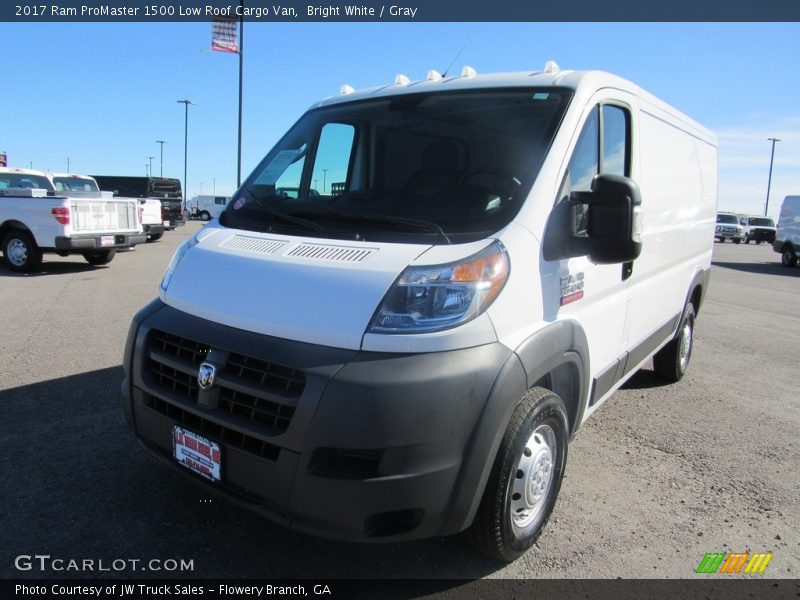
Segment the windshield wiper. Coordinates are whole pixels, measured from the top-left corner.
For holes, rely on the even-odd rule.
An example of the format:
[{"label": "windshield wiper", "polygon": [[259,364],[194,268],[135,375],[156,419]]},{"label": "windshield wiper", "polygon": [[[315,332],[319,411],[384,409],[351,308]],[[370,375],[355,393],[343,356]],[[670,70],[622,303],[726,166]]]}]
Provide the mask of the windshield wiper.
[{"label": "windshield wiper", "polygon": [[268,214],[277,220],[301,226],[305,228],[314,230],[324,237],[329,237],[327,230],[321,225],[313,221],[302,218],[281,212],[272,208],[265,202],[263,198],[257,196],[247,188],[243,190]]},{"label": "windshield wiper", "polygon": [[374,214],[359,215],[329,211],[321,213],[305,212],[291,214],[301,214],[304,216],[316,216],[323,219],[327,219],[353,222],[366,224],[371,223],[386,225],[401,225],[418,229],[426,230],[435,233],[448,244],[452,244],[452,242],[439,225],[433,222],[417,219],[390,215]]}]

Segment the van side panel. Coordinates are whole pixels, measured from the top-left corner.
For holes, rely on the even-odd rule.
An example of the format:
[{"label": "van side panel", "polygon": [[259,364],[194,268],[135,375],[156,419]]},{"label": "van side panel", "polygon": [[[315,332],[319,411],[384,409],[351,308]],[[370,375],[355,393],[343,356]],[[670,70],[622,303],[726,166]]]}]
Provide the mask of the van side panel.
[{"label": "van side panel", "polygon": [[649,350],[649,355],[672,336],[678,324],[676,317],[682,313],[691,284],[698,272],[710,270],[717,194],[717,149],[712,143],[691,133],[680,120],[662,111],[645,105],[639,113],[638,126],[639,173],[633,176],[638,180],[642,197],[642,253],[635,262],[630,282],[631,299],[628,318],[629,334],[629,352],[633,355],[640,349]]}]

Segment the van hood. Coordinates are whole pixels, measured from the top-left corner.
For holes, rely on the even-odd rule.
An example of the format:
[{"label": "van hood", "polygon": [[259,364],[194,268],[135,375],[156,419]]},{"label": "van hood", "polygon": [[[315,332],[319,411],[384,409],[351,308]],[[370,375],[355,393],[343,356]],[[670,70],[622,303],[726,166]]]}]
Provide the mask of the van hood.
[{"label": "van hood", "polygon": [[361,347],[362,338],[374,314],[389,288],[408,265],[432,246],[428,245],[359,242],[292,237],[231,229],[207,225],[198,235],[199,243],[189,249],[175,270],[162,300],[172,307],[205,319],[248,331],[298,341],[356,350]]}]

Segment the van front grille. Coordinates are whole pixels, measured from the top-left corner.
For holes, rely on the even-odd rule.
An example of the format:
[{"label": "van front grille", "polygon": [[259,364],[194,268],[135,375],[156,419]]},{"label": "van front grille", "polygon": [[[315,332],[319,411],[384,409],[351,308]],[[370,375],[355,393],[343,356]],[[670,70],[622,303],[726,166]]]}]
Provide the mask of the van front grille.
[{"label": "van front grille", "polygon": [[[216,398],[212,408],[205,402],[203,408],[212,410],[234,423],[243,419],[256,425],[260,431],[268,435],[277,435],[286,431],[290,425],[299,399],[305,389],[306,377],[303,371],[250,356],[215,349],[204,343],[153,329],[148,336],[145,367],[148,382],[152,392],[165,400],[178,399],[198,402],[203,394],[213,393]],[[209,361],[212,354],[227,357],[222,361],[215,359],[216,373],[215,382],[209,393],[201,391],[198,380],[198,371],[203,361]]]}]

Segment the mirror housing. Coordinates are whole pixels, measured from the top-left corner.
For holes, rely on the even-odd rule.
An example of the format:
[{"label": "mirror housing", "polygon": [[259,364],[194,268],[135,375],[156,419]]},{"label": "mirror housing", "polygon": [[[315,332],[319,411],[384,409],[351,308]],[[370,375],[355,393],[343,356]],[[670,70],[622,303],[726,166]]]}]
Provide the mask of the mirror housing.
[{"label": "mirror housing", "polygon": [[586,243],[587,255],[590,261],[595,264],[614,264],[632,261],[639,257],[642,248],[640,215],[641,197],[637,184],[629,178],[617,175],[599,174],[594,177],[590,192],[571,192],[570,201],[576,216],[572,223],[578,223],[577,213],[582,213],[585,218],[585,233],[574,231],[572,235],[582,237]]}]

